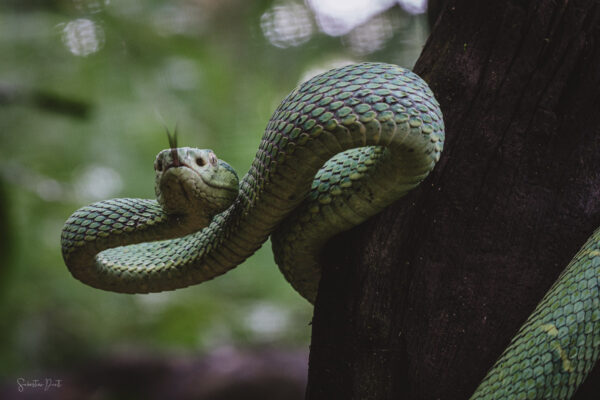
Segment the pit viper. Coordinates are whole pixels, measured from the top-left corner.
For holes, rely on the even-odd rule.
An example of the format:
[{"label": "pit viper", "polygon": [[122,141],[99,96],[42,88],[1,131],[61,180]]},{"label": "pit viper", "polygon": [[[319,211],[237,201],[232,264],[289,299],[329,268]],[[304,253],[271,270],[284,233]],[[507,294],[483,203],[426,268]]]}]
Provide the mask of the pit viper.
[{"label": "pit viper", "polygon": [[[209,280],[239,265],[271,236],[275,261],[290,284],[311,303],[315,301],[320,275],[318,259],[319,251],[329,238],[364,221],[404,195],[425,179],[441,156],[445,135],[443,118],[439,105],[427,84],[413,72],[391,64],[363,63],[330,70],[302,83],[282,101],[269,121],[250,169],[240,182],[233,169],[210,150],[172,147],[160,152],[155,161],[157,200],[124,198],[101,201],[75,211],[66,221],[61,237],[63,259],[74,277],[95,288],[124,293],[145,293],[177,289]],[[569,399],[597,361],[600,347],[600,229],[584,245],[517,334],[474,393],[472,399]]]}]

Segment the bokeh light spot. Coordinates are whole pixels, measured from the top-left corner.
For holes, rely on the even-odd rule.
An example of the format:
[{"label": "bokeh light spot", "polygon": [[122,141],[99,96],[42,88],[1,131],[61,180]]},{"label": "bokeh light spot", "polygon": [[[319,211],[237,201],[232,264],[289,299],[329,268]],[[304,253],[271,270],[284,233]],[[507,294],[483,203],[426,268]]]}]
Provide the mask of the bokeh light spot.
[{"label": "bokeh light spot", "polygon": [[394,29],[389,17],[384,14],[381,14],[371,19],[367,22],[353,29],[349,34],[344,37],[343,41],[346,43],[353,53],[360,55],[366,55],[382,48],[387,41],[393,37]]},{"label": "bokeh light spot", "polygon": [[100,27],[91,20],[82,18],[72,21],[65,25],[62,38],[63,42],[72,54],[84,57],[96,52],[101,49],[104,43],[104,32]]},{"label": "bokeh light spot", "polygon": [[308,5],[315,14],[315,17],[320,30],[326,34],[332,36],[340,36],[345,35],[355,28],[365,23],[375,16],[398,4],[407,12],[411,14],[418,14],[426,11],[426,0],[373,0],[369,1],[359,0],[306,0]]},{"label": "bokeh light spot", "polygon": [[89,165],[84,170],[79,173],[75,182],[75,192],[82,201],[99,200],[113,197],[122,189],[123,182],[119,173],[115,170],[109,167],[100,165]]},{"label": "bokeh light spot", "polygon": [[308,41],[313,33],[313,25],[310,12],[307,8],[300,4],[288,4],[286,5],[277,5],[268,10],[262,15],[260,24],[264,35],[272,45],[283,48],[299,45]]}]

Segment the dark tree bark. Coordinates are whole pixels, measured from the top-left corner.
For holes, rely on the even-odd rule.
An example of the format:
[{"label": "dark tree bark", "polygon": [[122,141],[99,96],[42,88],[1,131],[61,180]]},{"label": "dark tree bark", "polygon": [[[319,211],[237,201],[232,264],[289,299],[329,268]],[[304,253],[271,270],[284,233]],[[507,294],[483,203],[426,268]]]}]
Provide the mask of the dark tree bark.
[{"label": "dark tree bark", "polygon": [[[332,240],[323,256],[324,271],[315,308],[307,399],[467,399],[534,307],[594,229],[600,225],[600,2],[596,0],[482,1],[447,1],[414,70],[428,81],[441,104],[447,128],[447,139],[442,159],[430,177],[418,189],[365,224]],[[597,399],[600,392],[600,367],[596,368],[578,393],[576,399]]]},{"label": "dark tree bark", "polygon": [[430,29],[433,28],[437,20],[448,0],[427,0],[427,18]]}]

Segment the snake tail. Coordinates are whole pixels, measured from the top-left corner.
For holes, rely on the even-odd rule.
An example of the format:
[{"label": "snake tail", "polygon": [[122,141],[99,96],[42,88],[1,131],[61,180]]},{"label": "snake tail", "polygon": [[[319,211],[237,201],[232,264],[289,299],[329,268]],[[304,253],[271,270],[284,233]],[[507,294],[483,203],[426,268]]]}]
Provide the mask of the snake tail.
[{"label": "snake tail", "polygon": [[582,247],[532,313],[474,393],[470,400],[515,399],[570,399],[596,363],[600,354],[600,229],[597,229]]}]

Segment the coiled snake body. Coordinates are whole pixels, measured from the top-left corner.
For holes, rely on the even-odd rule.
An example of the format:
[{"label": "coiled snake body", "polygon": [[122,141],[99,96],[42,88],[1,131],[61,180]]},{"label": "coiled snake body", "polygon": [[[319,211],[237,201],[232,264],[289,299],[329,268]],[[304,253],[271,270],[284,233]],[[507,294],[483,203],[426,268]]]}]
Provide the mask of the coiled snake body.
[{"label": "coiled snake body", "polygon": [[[271,236],[276,261],[285,277],[302,296],[314,303],[320,276],[317,259],[320,247],[332,236],[366,220],[419,184],[430,172],[441,155],[444,139],[444,126],[439,105],[425,82],[412,72],[390,64],[364,63],[331,70],[302,84],[284,99],[269,121],[251,168],[239,184],[234,171],[210,151],[186,148],[163,150],[156,159],[158,201],[143,199],[112,199],[81,208],[68,218],[61,239],[64,260],[74,277],[93,287],[124,293],[145,293],[176,289],[209,280],[240,264]],[[596,231],[580,251],[516,336],[472,397],[476,399],[569,399],[597,360],[600,347],[600,299],[598,291],[600,272],[600,231]]]}]

